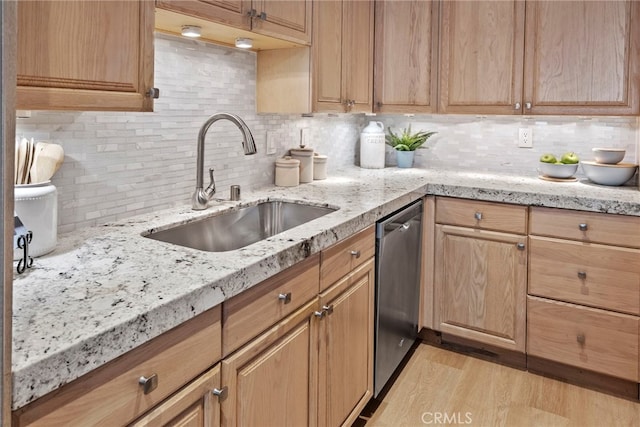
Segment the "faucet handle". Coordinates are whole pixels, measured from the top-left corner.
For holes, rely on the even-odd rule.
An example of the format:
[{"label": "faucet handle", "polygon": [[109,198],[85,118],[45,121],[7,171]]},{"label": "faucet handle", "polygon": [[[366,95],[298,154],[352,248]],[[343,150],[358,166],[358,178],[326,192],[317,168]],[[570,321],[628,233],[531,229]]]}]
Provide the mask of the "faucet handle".
[{"label": "faucet handle", "polygon": [[210,167],[209,172],[210,182],[208,186],[205,190],[206,195],[210,198],[215,194],[216,190],[215,182],[214,177],[214,169]]}]

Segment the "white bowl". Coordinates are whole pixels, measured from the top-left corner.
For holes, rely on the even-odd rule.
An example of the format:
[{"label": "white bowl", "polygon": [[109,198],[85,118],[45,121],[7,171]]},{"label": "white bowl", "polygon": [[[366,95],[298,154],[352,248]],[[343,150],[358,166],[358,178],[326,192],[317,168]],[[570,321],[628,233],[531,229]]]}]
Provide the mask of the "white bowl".
[{"label": "white bowl", "polygon": [[635,164],[626,163],[610,164],[603,164],[595,162],[583,161],[581,163],[585,175],[593,182],[597,184],[613,186],[619,186],[630,180],[636,172],[638,166]]},{"label": "white bowl", "polygon": [[594,154],[597,163],[606,164],[616,164],[622,161],[625,155],[626,151],[625,149],[613,148],[593,148],[592,150]]},{"label": "white bowl", "polygon": [[573,176],[576,172],[579,164],[565,164],[551,163],[539,162],[538,171],[543,175],[548,177],[557,178],[569,178]]}]

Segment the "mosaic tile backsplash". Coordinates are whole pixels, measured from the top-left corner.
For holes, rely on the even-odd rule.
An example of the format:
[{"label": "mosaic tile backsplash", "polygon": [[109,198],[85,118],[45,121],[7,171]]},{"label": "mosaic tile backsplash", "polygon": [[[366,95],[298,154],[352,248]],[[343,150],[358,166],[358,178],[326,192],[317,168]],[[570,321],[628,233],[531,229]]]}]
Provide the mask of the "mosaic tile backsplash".
[{"label": "mosaic tile backsplash", "polygon": [[[229,122],[221,121],[214,124],[207,135],[205,149],[205,167],[214,167],[219,197],[228,197],[230,184],[238,184],[246,188],[255,188],[274,183],[274,161],[300,142],[300,129],[308,128],[309,146],[328,157],[328,174],[343,165],[359,164],[359,133],[369,120],[378,120],[396,130],[411,123],[412,129],[434,130],[439,132],[427,142],[427,149],[417,151],[415,167],[468,170],[535,176],[537,159],[544,153],[574,151],[583,159],[591,159],[591,148],[601,146],[627,148],[626,161],[637,161],[638,118],[602,117],[520,117],[440,115],[383,115],[372,117],[361,115],[316,115],[312,117],[255,113],[255,53],[159,34],[155,40],[155,85],[162,91],[153,113],[59,112],[33,112],[31,118],[17,119],[17,135],[58,143],[65,148],[65,162],[52,181],[58,188],[59,212],[59,232],[63,233],[155,210],[188,203],[195,186],[197,134],[202,123],[212,114],[223,111],[236,113],[246,121],[256,140],[258,155],[243,156],[239,131]],[[523,126],[533,130],[533,149],[517,148],[518,130]],[[266,155],[267,132],[275,137],[277,154]],[[387,165],[395,165],[394,152],[387,148]]]}]

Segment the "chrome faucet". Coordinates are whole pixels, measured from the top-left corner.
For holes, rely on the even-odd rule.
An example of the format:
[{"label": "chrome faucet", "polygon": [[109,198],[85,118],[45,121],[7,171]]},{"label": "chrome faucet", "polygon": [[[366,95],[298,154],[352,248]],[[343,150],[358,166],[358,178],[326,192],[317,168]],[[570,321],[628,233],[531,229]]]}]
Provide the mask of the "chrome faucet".
[{"label": "chrome faucet", "polygon": [[242,143],[245,155],[255,154],[257,152],[254,139],[249,129],[244,121],[236,115],[229,113],[217,113],[207,119],[200,129],[198,136],[197,150],[196,181],[196,188],[192,198],[192,210],[203,210],[207,208],[209,202],[213,197],[216,191],[212,168],[209,169],[210,183],[206,189],[203,188],[204,160],[204,143],[206,134],[211,125],[218,120],[225,119],[230,121],[236,125],[242,133],[243,137]]}]

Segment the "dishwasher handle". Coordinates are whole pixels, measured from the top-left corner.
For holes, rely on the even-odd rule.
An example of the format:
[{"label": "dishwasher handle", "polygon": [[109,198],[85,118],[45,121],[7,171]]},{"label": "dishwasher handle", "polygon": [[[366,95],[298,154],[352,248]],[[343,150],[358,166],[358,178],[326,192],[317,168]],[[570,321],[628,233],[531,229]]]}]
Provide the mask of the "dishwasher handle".
[{"label": "dishwasher handle", "polygon": [[405,208],[385,219],[378,222],[377,233],[377,237],[381,238],[397,230],[401,232],[407,231],[412,228],[413,224],[421,222],[422,212],[422,200]]}]

